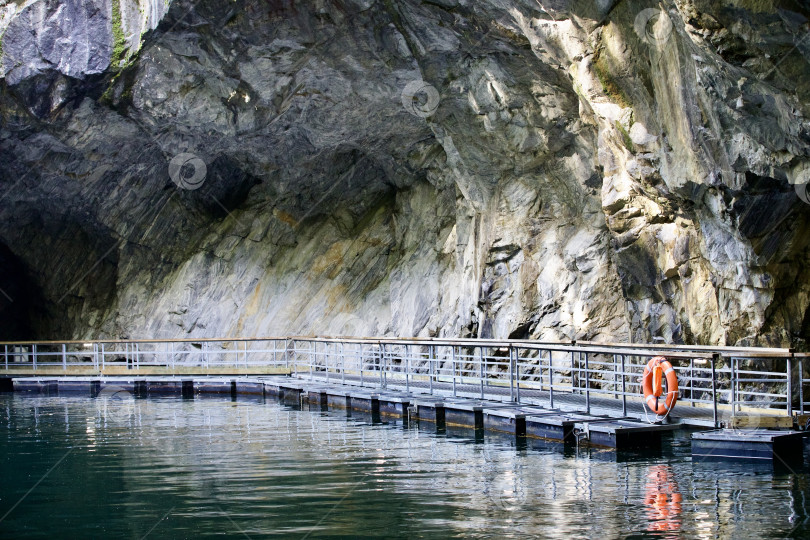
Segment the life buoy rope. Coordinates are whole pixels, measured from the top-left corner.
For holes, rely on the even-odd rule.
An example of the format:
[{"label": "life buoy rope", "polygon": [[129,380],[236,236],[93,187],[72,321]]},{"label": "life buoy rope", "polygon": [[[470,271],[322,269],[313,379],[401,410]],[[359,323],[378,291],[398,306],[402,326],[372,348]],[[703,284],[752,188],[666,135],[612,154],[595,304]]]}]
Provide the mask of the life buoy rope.
[{"label": "life buoy rope", "polygon": [[[650,360],[645,368],[642,378],[642,391],[647,407],[661,419],[665,418],[674,407],[679,395],[678,379],[674,368],[664,356],[656,356]],[[663,380],[666,379],[666,396],[663,400],[659,399],[664,395]]]}]

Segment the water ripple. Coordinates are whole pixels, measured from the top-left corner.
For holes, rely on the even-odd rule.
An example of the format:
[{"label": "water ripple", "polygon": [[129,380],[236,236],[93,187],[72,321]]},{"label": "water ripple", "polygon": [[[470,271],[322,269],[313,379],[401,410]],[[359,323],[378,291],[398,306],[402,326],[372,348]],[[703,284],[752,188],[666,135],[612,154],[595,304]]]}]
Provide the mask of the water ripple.
[{"label": "water ripple", "polygon": [[0,538],[99,537],[198,538],[226,534],[251,538],[340,536],[513,538],[537,535],[550,538],[592,537],[725,537],[802,536],[808,534],[808,477],[805,469],[793,472],[760,467],[708,464],[690,458],[688,434],[675,434],[662,458],[645,456],[622,460],[610,451],[565,449],[543,441],[529,441],[524,449],[508,438],[487,436],[482,444],[470,430],[438,434],[434,425],[406,426],[399,421],[372,422],[372,418],[344,412],[309,412],[259,400],[233,402],[226,399],[183,400],[171,398],[135,400],[127,414],[111,415],[94,399],[0,395],[0,515],[9,514],[0,524]]}]

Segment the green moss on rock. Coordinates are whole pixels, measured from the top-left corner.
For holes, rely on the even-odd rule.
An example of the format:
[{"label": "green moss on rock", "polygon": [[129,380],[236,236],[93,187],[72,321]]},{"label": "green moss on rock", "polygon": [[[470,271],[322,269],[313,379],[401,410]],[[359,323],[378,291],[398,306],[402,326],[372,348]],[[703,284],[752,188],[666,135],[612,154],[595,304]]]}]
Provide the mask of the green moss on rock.
[{"label": "green moss on rock", "polygon": [[603,50],[600,48],[596,50],[593,64],[596,75],[602,86],[603,90],[611,100],[624,107],[631,107],[631,101],[618,83],[614,79],[611,74],[610,66],[602,54]]},{"label": "green moss on rock", "polygon": [[112,23],[113,49],[111,57],[111,65],[114,69],[120,67],[121,61],[125,59],[127,54],[127,45],[123,30],[121,15],[121,11],[120,0],[112,0]]},{"label": "green moss on rock", "polygon": [[631,138],[628,132],[619,121],[615,121],[615,125],[621,134],[624,145],[630,152],[635,152],[635,148]]}]

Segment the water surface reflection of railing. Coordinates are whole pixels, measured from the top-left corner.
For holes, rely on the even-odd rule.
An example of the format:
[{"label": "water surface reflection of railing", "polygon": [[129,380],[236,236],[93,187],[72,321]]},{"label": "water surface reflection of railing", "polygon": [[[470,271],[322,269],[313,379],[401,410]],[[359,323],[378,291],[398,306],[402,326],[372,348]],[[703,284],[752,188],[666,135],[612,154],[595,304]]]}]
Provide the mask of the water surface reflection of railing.
[{"label": "water surface reflection of railing", "polygon": [[[100,481],[95,490],[108,502],[122,492],[132,504],[147,499],[159,518],[181,497],[187,497],[185,509],[199,503],[201,512],[187,512],[194,521],[229,511],[240,524],[253,523],[251,536],[279,534],[278,523],[268,521],[268,508],[282,508],[296,492],[296,512],[312,516],[311,526],[350,490],[368,497],[339,508],[344,512],[368,513],[375,501],[393,508],[390,498],[410,493],[420,505],[409,508],[406,517],[425,516],[435,523],[435,505],[452,510],[443,535],[458,530],[457,536],[483,531],[529,537],[564,533],[568,536],[730,538],[754,536],[802,536],[808,521],[806,476],[800,471],[775,473],[770,464],[728,464],[718,470],[717,463],[685,460],[684,449],[666,462],[620,458],[614,453],[590,447],[569,448],[565,453],[547,441],[534,441],[529,450],[518,451],[496,438],[484,444],[462,444],[474,436],[462,431],[437,434],[433,425],[411,423],[407,429],[372,423],[365,415],[341,412],[308,414],[248,396],[235,402],[226,396],[187,401],[135,399],[125,402],[126,414],[109,415],[104,400],[64,400],[35,396],[25,399],[0,399],[0,425],[10,433],[21,428],[20,440],[4,449],[21,461],[44,451],[50,468],[68,443],[74,450],[64,464],[82,465],[83,477]],[[116,512],[112,504],[105,504],[108,530],[132,531],[133,514]],[[38,439],[61,442],[47,445],[29,442],[31,429]],[[75,485],[67,480],[50,482],[51,489]],[[108,474],[111,464],[122,473],[111,482]],[[170,503],[164,506],[152,502],[159,496]],[[184,522],[171,532],[181,536]],[[118,530],[115,519],[127,522]],[[569,459],[573,454],[589,459]]]}]

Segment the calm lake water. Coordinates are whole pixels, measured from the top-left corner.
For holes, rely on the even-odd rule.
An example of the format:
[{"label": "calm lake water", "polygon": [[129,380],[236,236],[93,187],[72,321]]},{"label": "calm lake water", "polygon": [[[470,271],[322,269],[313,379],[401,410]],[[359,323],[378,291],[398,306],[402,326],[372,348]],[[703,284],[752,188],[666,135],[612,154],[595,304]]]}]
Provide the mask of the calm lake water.
[{"label": "calm lake water", "polygon": [[78,397],[32,397],[0,393],[0,538],[195,538],[219,536],[307,538],[326,537],[500,537],[599,538],[654,537],[727,538],[808,537],[808,472],[692,462],[687,434],[677,434],[667,442],[663,454],[630,458],[606,451],[568,449],[529,440],[526,445],[488,434],[482,439],[471,430],[438,433],[434,424],[405,426],[401,420],[373,424],[370,417],[356,413],[298,410],[267,400],[199,398],[192,400],[154,398],[116,401]]}]

